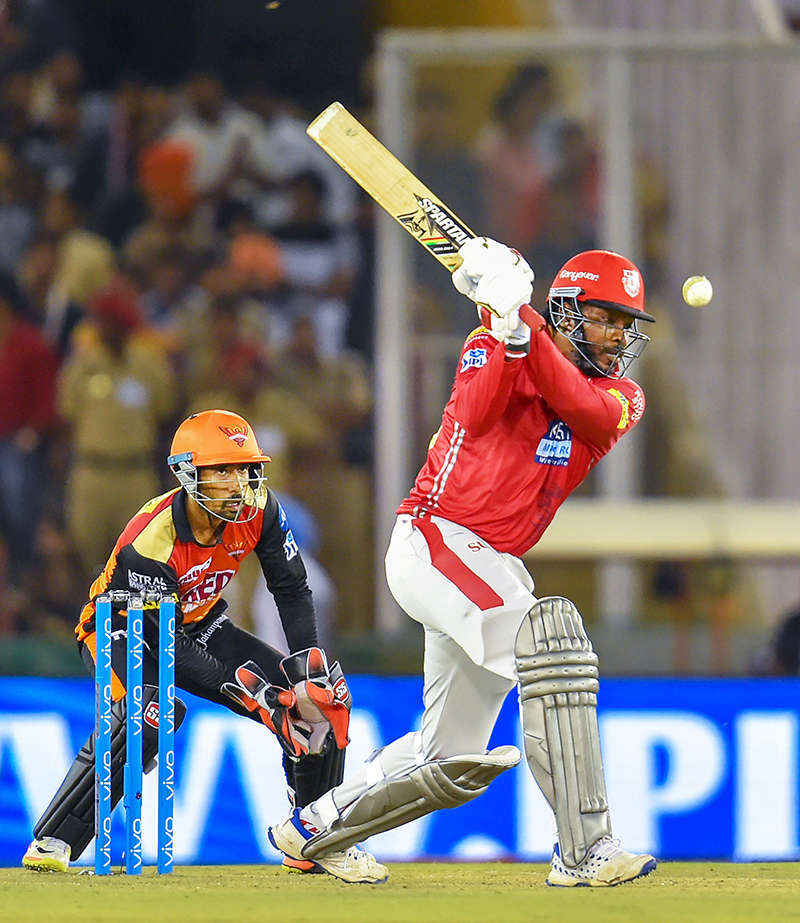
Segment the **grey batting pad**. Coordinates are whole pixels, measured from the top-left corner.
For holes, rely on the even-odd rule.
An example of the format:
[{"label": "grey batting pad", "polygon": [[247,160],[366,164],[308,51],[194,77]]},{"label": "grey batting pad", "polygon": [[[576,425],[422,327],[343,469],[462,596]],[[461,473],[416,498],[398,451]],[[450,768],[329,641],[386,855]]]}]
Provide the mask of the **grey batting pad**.
[{"label": "grey batting pad", "polygon": [[[71,848],[71,861],[77,860],[94,837],[95,797],[95,735],[92,734],[79,752],[57,792],[34,828],[34,837],[52,836],[67,842]],[[112,756],[111,761],[112,783],[112,807],[118,803],[123,793],[123,775],[126,756],[126,696],[112,704]],[[142,726],[143,771],[148,772],[156,765],[157,748],[157,728],[143,719]],[[156,686],[143,684],[143,716],[151,703],[157,701],[158,690]],[[181,699],[175,697],[175,729],[179,728],[187,711]]]},{"label": "grey batting pad", "polygon": [[606,795],[596,711],[596,694],[598,690],[598,659],[587,636],[578,610],[570,600],[560,597],[547,597],[538,601],[524,618],[515,642],[515,655],[519,682],[521,715],[527,761],[533,775],[555,814],[561,857],[566,865],[574,867],[582,861],[591,845],[601,837],[611,832]]},{"label": "grey batting pad", "polygon": [[335,850],[344,849],[370,836],[402,825],[438,809],[456,807],[478,797],[499,774],[519,763],[522,754],[515,746],[502,746],[484,754],[471,754],[424,762],[400,775],[380,778],[349,806],[341,811],[336,808],[332,798],[326,797],[328,810],[335,813],[325,830],[308,841],[302,850],[303,856],[312,859]]}]

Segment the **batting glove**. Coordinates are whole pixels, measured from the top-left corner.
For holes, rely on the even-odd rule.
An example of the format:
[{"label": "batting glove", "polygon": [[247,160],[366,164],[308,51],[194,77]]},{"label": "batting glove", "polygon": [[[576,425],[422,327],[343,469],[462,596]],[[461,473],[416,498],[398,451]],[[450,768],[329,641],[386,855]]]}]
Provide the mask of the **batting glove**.
[{"label": "batting glove", "polygon": [[463,263],[452,273],[452,280],[455,288],[462,294],[474,301],[477,286],[483,275],[492,274],[506,267],[517,266],[529,275],[530,281],[533,282],[534,275],[529,265],[518,251],[489,238],[482,237],[469,240],[458,250]]},{"label": "batting glove", "polygon": [[530,327],[520,319],[518,309],[502,317],[498,317],[482,306],[478,306],[478,312],[482,325],[499,341],[505,344],[506,359],[520,359],[529,353],[531,332]]}]

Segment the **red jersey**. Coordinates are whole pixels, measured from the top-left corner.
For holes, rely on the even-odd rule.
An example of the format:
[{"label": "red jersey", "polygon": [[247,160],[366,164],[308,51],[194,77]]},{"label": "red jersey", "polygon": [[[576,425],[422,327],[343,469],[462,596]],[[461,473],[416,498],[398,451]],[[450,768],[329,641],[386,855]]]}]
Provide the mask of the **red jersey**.
[{"label": "red jersey", "polygon": [[531,334],[530,355],[506,362],[505,349],[483,326],[470,333],[463,347],[450,398],[443,412],[442,424],[431,442],[426,462],[398,512],[420,517],[433,514],[469,528],[499,551],[520,556],[536,544],[553,518],[559,506],[584,479],[590,470],[643,415],[645,404],[643,390],[631,379],[587,376],[560,353],[544,326]]}]

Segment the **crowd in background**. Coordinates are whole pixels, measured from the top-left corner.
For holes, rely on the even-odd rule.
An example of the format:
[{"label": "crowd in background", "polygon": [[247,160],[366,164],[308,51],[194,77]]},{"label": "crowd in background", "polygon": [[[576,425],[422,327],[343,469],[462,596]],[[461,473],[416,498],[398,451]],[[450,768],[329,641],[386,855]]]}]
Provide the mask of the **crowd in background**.
[{"label": "crowd in background", "polygon": [[[100,571],[123,524],[146,499],[173,486],[165,462],[171,431],[191,411],[217,406],[235,410],[251,421],[264,451],[271,455],[270,483],[288,506],[312,574],[324,631],[368,631],[372,625],[371,380],[373,314],[372,209],[353,184],[304,134],[311,113],[261,83],[249,83],[234,94],[215,71],[195,70],[171,87],[131,77],[102,92],[88,85],[80,56],[70,45],[41,47],[25,32],[14,35],[14,53],[0,71],[0,584],[0,634],[62,631],[72,624],[92,578]],[[433,185],[446,172],[456,208],[484,220],[488,231],[535,252],[545,277],[575,250],[592,244],[596,214],[597,157],[584,129],[558,112],[548,70],[529,66],[514,75],[498,100],[490,123],[470,148],[446,142],[449,99],[442,90],[421,90],[417,103],[418,170]],[[278,641],[268,600],[252,567],[234,588],[238,613],[256,629]],[[419,289],[438,305],[426,323],[463,335],[471,321],[454,314],[446,277],[424,267]]]}]

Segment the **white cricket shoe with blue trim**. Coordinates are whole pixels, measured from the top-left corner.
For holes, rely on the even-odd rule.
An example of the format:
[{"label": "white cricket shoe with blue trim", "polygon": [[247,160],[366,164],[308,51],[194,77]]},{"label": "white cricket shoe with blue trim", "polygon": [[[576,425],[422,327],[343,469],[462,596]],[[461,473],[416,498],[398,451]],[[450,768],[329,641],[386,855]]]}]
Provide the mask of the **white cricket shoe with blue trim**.
[{"label": "white cricket shoe with blue trim", "polygon": [[[361,846],[357,845],[344,850],[333,851],[323,856],[314,857],[314,862],[327,873],[349,883],[364,883],[377,884],[385,882],[388,878],[388,869]],[[274,847],[294,860],[303,860],[302,849],[305,843],[313,834],[305,829],[300,818],[300,809],[296,808],[286,820],[269,828],[266,834]]]},{"label": "white cricket shoe with blue trim", "polygon": [[611,887],[646,876],[656,869],[657,861],[653,856],[645,854],[633,854],[621,848],[618,840],[609,836],[605,836],[593,844],[580,864],[573,868],[566,866],[561,859],[558,844],[555,843],[550,872],[545,882],[550,886],[567,887],[585,886],[590,887]]},{"label": "white cricket shoe with blue trim", "polygon": [[42,837],[31,842],[22,860],[23,867],[35,870],[64,872],[68,871],[71,853],[71,847],[66,842],[54,837]]}]

